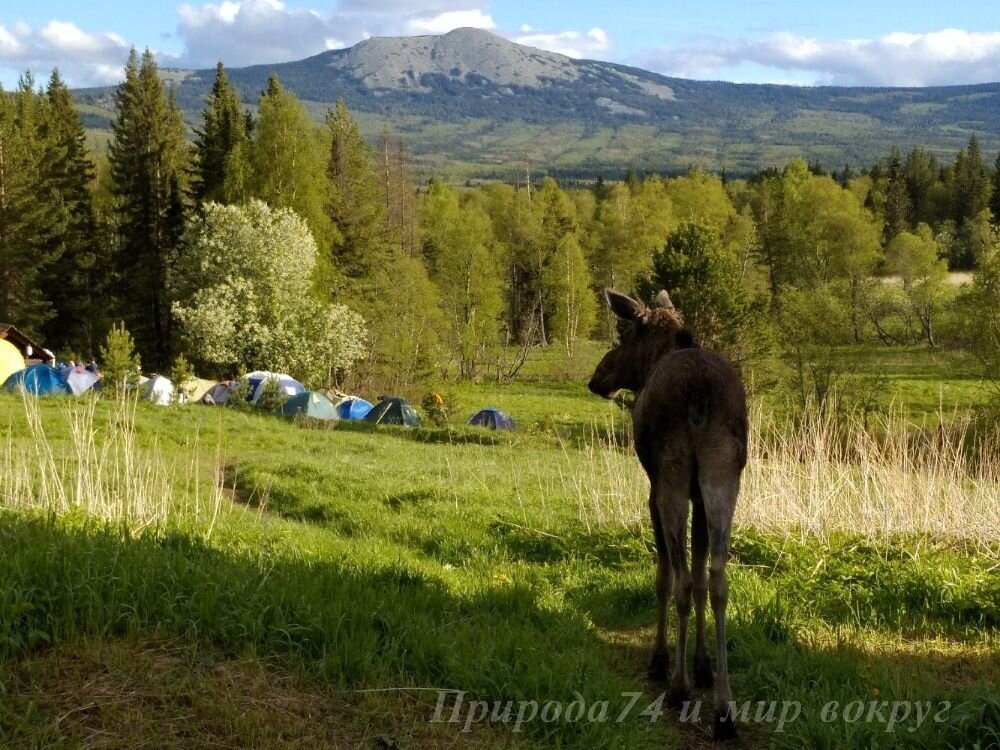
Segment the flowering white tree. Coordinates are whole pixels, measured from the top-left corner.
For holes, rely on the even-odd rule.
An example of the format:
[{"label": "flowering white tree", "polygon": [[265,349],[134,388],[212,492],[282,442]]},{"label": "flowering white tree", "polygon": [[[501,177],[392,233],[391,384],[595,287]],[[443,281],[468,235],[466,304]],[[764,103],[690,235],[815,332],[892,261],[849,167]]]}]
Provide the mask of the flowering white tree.
[{"label": "flowering white tree", "polygon": [[195,360],[224,372],[240,368],[284,371],[310,384],[328,384],[365,354],[366,327],[362,317],[342,305],[334,305],[318,300],[310,287],[317,256],[317,246],[305,222],[290,209],[273,209],[259,200],[241,206],[207,203],[188,231],[180,253],[172,260],[169,281],[173,313],[187,348]]}]

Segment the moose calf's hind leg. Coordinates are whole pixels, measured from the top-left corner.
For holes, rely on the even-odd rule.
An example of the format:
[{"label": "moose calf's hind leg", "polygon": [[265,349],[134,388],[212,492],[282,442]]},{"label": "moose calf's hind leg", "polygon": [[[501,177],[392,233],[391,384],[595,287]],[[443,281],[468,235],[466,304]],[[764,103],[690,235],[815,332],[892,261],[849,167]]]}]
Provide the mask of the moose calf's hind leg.
[{"label": "moose calf's hind leg", "polygon": [[673,578],[673,595],[675,600],[677,617],[677,637],[674,670],[669,697],[669,704],[674,707],[681,707],[689,698],[689,687],[687,657],[687,636],[692,594],[692,577],[687,562],[686,530],[689,500],[687,491],[672,488],[662,493],[667,499],[667,507],[660,510],[666,521],[664,532],[668,547]]},{"label": "moose calf's hind leg", "polygon": [[692,589],[694,602],[696,622],[696,638],[694,660],[693,685],[697,688],[711,688],[713,684],[713,675],[705,641],[706,620],[705,613],[708,594],[708,586],[706,565],[708,546],[708,533],[703,504],[699,492],[693,503],[692,532],[692,552],[691,569],[693,585]]},{"label": "moose calf's hind leg", "polygon": [[710,555],[710,597],[716,628],[717,672],[715,687],[715,702],[714,735],[716,740],[727,740],[735,737],[736,732],[732,708],[732,696],[729,682],[726,631],[726,614],[728,599],[728,584],[726,570],[729,551],[731,520],[739,485],[738,480],[728,487],[718,488],[702,486],[708,528]]}]

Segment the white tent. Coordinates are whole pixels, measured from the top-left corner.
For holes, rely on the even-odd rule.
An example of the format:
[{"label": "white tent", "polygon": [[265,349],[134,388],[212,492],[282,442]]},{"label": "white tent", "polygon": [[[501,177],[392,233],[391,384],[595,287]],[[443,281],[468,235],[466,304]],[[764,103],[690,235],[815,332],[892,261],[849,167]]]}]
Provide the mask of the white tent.
[{"label": "white tent", "polygon": [[167,378],[159,375],[153,375],[139,386],[140,397],[155,404],[162,405],[170,405],[174,391],[173,383]]},{"label": "white tent", "polygon": [[251,403],[257,404],[266,386],[269,381],[276,381],[282,392],[285,396],[290,397],[305,392],[305,387],[292,377],[284,373],[276,373],[264,371],[256,371],[246,376],[251,388]]},{"label": "white tent", "polygon": [[89,371],[83,365],[78,365],[63,372],[66,381],[75,396],[79,396],[91,388],[97,383],[98,379],[97,375]]}]

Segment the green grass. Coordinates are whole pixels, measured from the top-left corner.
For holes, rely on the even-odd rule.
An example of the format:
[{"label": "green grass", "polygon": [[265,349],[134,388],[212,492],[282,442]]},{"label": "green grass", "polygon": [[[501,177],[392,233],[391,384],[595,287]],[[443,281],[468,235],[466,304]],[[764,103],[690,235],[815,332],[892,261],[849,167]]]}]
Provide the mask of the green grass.
[{"label": "green grass", "polygon": [[[580,380],[540,382],[560,367],[556,357],[540,357],[526,374],[540,381],[456,387],[466,413],[488,403],[513,412],[521,429],[507,436],[466,428],[308,430],[266,415],[203,407],[162,408],[140,405],[132,421],[98,403],[88,425],[98,448],[130,434],[117,454],[122,472],[149,465],[169,476],[170,505],[141,532],[111,515],[103,521],[72,506],[57,513],[12,506],[9,493],[0,505],[0,746],[80,746],[99,732],[124,747],[141,739],[165,746],[210,746],[214,742],[273,747],[322,741],[332,746],[448,746],[679,747],[705,745],[707,727],[680,723],[670,709],[655,724],[636,714],[618,722],[528,722],[516,735],[503,723],[464,734],[455,725],[431,724],[435,697],[421,688],[450,688],[481,700],[610,702],[614,718],[627,691],[642,691],[644,707],[664,689],[643,678],[654,623],[653,550],[642,512],[642,488],[629,452],[601,441],[624,433],[621,408],[588,395]],[[777,732],[775,721],[741,723],[741,747],[986,747],[999,736],[1000,590],[996,556],[935,535],[866,537],[863,530],[812,537],[744,528],[734,539],[729,633],[733,690],[737,701],[799,701],[803,714]],[[42,470],[72,480],[83,460],[70,419],[81,402],[39,401],[44,437],[33,433],[20,398],[1,396],[0,409],[9,436],[0,447],[0,465],[38,484]],[[822,711],[830,702],[915,701],[952,704],[941,722],[907,722],[887,733],[884,722],[823,721]],[[956,372],[951,355],[858,351],[855,356],[929,384]],[[101,690],[82,696],[82,671],[100,673]],[[114,707],[142,700],[142,718]],[[37,461],[39,440],[52,452],[50,465]],[[177,716],[189,716],[190,734],[177,735]],[[204,664],[237,670],[228,678]],[[134,679],[120,665],[138,663]],[[743,494],[744,505],[765,500]]]}]

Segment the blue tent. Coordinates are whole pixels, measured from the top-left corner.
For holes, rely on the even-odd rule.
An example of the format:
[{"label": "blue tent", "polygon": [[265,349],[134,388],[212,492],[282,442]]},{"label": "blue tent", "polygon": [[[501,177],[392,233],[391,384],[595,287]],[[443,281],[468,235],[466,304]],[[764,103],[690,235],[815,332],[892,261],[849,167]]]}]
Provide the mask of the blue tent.
[{"label": "blue tent", "polygon": [[289,417],[301,416],[321,420],[338,420],[339,416],[336,407],[325,394],[314,391],[308,391],[293,396],[284,402],[274,413]]},{"label": "blue tent", "polygon": [[401,399],[387,397],[378,402],[365,417],[364,421],[377,424],[387,424],[402,425],[414,427],[419,426],[420,422],[419,416],[413,407]]},{"label": "blue tent", "polygon": [[351,396],[347,396],[341,400],[336,404],[336,408],[341,419],[348,420],[363,420],[373,407],[371,403],[359,397]]},{"label": "blue tent", "polygon": [[514,420],[507,413],[495,408],[489,407],[481,410],[472,416],[468,421],[468,425],[485,427],[496,430],[513,430],[515,426]]},{"label": "blue tent", "polygon": [[45,364],[35,364],[10,375],[3,384],[3,389],[8,392],[25,391],[34,395],[72,395],[72,391],[65,378],[54,368]]}]

